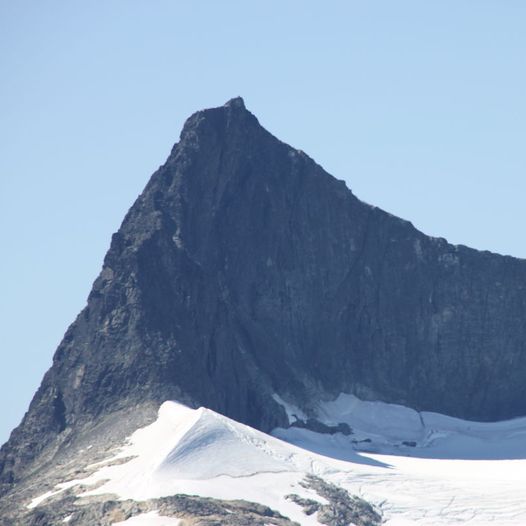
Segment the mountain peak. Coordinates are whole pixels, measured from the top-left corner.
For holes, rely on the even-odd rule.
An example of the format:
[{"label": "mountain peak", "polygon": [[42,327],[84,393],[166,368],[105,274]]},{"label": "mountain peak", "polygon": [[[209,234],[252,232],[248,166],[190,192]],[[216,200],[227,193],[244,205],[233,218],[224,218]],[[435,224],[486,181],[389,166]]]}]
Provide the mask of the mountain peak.
[{"label": "mountain peak", "polygon": [[299,408],[309,417],[321,400],[335,399],[341,392],[470,419],[493,420],[526,415],[526,329],[526,262],[449,245],[419,233],[413,226],[358,200],[348,189],[311,160],[269,134],[238,96],[222,106],[199,111],[190,117],[168,161],[154,175],[116,233],[86,306],[66,333],[23,421],[0,452],[0,494],[5,493],[64,446],[72,447],[112,413],[132,411],[139,415],[170,399],[195,407],[202,406],[264,431],[288,425],[287,414],[274,395]]},{"label": "mountain peak", "polygon": [[200,110],[191,115],[185,122],[181,135],[181,139],[184,144],[193,147],[203,141],[207,142],[206,137],[213,140],[222,138],[235,136],[240,140],[246,135],[249,128],[253,130],[257,129],[261,132],[262,128],[257,119],[251,112],[247,110],[242,97],[236,97],[227,101],[224,105]]},{"label": "mountain peak", "polygon": [[242,97],[238,96],[231,99],[227,101],[224,105],[226,107],[236,108],[241,109],[246,109],[246,107],[244,101]]}]

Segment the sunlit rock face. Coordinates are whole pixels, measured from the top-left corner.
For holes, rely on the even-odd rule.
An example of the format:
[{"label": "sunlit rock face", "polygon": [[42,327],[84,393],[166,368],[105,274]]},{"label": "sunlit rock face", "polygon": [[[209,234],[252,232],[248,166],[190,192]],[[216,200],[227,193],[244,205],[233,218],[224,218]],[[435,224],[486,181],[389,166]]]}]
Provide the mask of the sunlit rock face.
[{"label": "sunlit rock face", "polygon": [[192,114],[165,164],[156,171],[114,235],[101,272],[93,286],[87,305],[69,328],[24,419],[0,452],[0,478],[4,492],[73,443],[111,413],[177,400],[194,407],[203,406],[264,431],[288,425],[286,413],[273,397],[274,393],[310,414],[320,400],[334,398],[342,392],[470,419],[497,420],[526,414],[526,262],[447,243],[421,234],[411,224],[357,199],[344,183],[331,176],[305,154],[279,141],[263,128],[238,97],[221,107]]}]

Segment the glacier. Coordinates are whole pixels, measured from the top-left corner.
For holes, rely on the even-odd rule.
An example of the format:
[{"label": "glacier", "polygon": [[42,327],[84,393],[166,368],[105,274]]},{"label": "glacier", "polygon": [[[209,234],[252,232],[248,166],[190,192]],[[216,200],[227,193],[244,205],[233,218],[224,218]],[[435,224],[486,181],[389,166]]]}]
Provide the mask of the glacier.
[{"label": "glacier", "polygon": [[[517,526],[526,524],[526,418],[494,423],[477,423],[433,413],[420,413],[404,406],[379,402],[363,401],[352,395],[342,393],[336,400],[320,404],[317,417],[326,424],[347,423],[353,431],[350,435],[318,433],[294,426],[266,434],[205,408],[193,409],[169,400],[160,406],[157,421],[134,432],[115,455],[98,464],[93,474],[84,479],[65,481],[51,491],[32,500],[27,506],[37,507],[54,494],[79,486],[78,498],[114,493],[121,499],[143,500],[182,493],[227,500],[242,499],[267,505],[302,525],[313,526],[321,524],[314,515],[306,516],[297,504],[284,497],[290,493],[321,502],[321,497],[300,483],[306,474],[317,475],[372,503],[383,515],[386,526],[452,526],[469,523],[479,526]],[[157,526],[177,524],[176,518],[162,517],[154,511],[115,524],[130,526]],[[288,406],[289,414],[302,415],[299,409]]]}]

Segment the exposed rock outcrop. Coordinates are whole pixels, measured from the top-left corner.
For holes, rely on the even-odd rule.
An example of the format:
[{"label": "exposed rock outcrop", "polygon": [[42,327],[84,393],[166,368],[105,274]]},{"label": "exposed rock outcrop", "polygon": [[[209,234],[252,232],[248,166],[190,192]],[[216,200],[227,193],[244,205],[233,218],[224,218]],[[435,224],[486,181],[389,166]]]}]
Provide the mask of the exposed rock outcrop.
[{"label": "exposed rock outcrop", "polygon": [[381,526],[382,522],[382,517],[378,510],[377,510],[367,502],[359,497],[350,494],[345,490],[325,481],[319,477],[311,475],[307,475],[305,481],[302,483],[303,487],[314,490],[317,494],[328,502],[323,504],[313,499],[308,499],[302,498],[295,494],[288,495],[287,498],[302,507],[305,514],[310,515],[316,514],[316,517],[319,523],[329,526]]}]

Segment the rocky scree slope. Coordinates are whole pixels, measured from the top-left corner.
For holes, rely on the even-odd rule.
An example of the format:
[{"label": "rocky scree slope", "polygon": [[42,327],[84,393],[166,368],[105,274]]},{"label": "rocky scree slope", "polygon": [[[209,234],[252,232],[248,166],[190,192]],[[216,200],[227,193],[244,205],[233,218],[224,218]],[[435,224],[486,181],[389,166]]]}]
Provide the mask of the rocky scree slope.
[{"label": "rocky scree slope", "polygon": [[23,420],[0,451],[0,488],[3,494],[41,470],[102,420],[117,412],[143,411],[146,419],[154,417],[154,408],[166,400],[178,400],[193,407],[204,406],[264,431],[289,424],[284,409],[273,399],[274,392],[308,412],[318,400],[332,398],[343,392],[471,419],[498,420],[526,414],[526,261],[448,244],[445,240],[424,236],[409,223],[358,200],[342,181],[336,180],[302,152],[283,143],[266,131],[238,97],[220,107],[197,112],[189,118],[167,161],[154,174],[113,237],[100,274],[94,284],[86,306],[68,330]]}]

